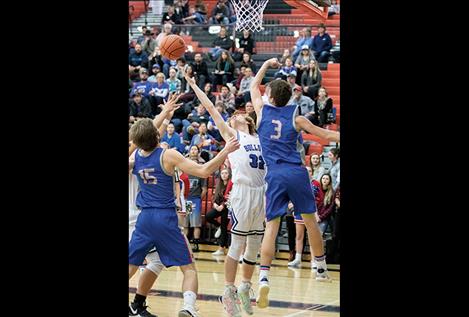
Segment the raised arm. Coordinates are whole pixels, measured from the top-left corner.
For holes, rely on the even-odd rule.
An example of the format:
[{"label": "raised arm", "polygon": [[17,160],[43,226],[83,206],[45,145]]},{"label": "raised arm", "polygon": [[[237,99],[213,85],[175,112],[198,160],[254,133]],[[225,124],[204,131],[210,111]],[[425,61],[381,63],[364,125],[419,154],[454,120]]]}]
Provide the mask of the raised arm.
[{"label": "raised arm", "polygon": [[314,125],[307,119],[303,116],[297,116],[295,119],[295,123],[298,131],[299,129],[304,130],[309,133],[313,135],[315,135],[321,138],[334,142],[340,142],[340,133],[333,131],[321,128],[318,127]]},{"label": "raised arm", "polygon": [[238,149],[239,148],[239,144],[236,138],[230,138],[227,142],[223,150],[218,153],[213,159],[206,163],[202,165],[198,164],[191,160],[183,156],[180,153],[173,149],[165,151],[163,161],[164,166],[166,170],[172,170],[175,166],[184,172],[191,175],[203,178],[207,178],[221,166],[224,162],[228,154]]},{"label": "raised arm", "polygon": [[277,58],[273,58],[266,61],[259,70],[256,75],[252,81],[250,85],[250,91],[252,103],[255,110],[257,116],[259,117],[261,116],[261,112],[263,105],[262,96],[259,87],[265,75],[268,67],[277,68],[282,65],[278,62]]},{"label": "raised arm", "polygon": [[158,130],[161,137],[164,133],[166,127],[173,115],[175,110],[179,108],[182,104],[177,104],[178,99],[180,95],[174,94],[172,95],[171,95],[167,102],[164,103],[163,109],[161,113],[154,118],[153,123],[154,125]]},{"label": "raised arm", "polygon": [[185,78],[186,80],[192,88],[194,92],[197,96],[200,102],[205,108],[213,119],[222,136],[225,141],[229,140],[232,137],[236,136],[236,132],[233,128],[229,127],[223,119],[221,115],[215,107],[208,97],[197,85],[194,78],[191,78],[185,74]]}]

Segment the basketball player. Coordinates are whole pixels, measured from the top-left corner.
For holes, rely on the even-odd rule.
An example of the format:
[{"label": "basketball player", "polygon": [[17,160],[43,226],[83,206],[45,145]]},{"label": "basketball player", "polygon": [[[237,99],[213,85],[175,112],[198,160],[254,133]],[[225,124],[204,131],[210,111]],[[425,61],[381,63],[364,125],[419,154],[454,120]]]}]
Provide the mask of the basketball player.
[{"label": "basketball player", "polygon": [[[265,164],[261,152],[259,138],[255,133],[255,124],[253,119],[246,114],[234,113],[229,122],[231,127],[226,124],[221,115],[207,96],[196,84],[194,79],[186,76],[187,81],[195,92],[201,103],[208,111],[225,140],[236,137],[240,144],[240,148],[228,155],[231,164],[233,188],[229,198],[232,210],[233,225],[231,231],[232,235],[231,244],[225,262],[225,289],[222,299],[225,309],[230,316],[241,317],[241,312],[238,302],[238,295],[244,310],[250,315],[253,314],[249,293],[251,286],[251,280],[255,266],[258,252],[260,248],[265,226],[265,208],[264,204],[265,186]],[[234,285],[239,258],[245,246],[242,268],[242,282],[238,289]]]},{"label": "basketball player", "polygon": [[239,148],[239,142],[234,138],[230,139],[223,150],[208,163],[201,165],[183,157],[179,152],[173,149],[166,150],[158,147],[159,143],[158,131],[150,119],[141,119],[133,125],[130,131],[130,137],[138,148],[129,159],[129,167],[138,179],[140,190],[137,196],[137,207],[141,209],[129,246],[129,279],[133,276],[149,251],[154,247],[159,254],[162,264],[167,267],[174,266],[179,266],[184,276],[182,285],[184,304],[177,316],[182,317],[198,317],[199,315],[195,307],[196,295],[198,288],[198,282],[195,264],[187,241],[178,226],[175,201],[173,172],[176,167],[190,174],[205,178],[210,176],[224,161],[229,153]]},{"label": "basketball player", "polygon": [[[129,306],[129,316],[152,317],[157,317],[157,316],[148,312],[146,304],[146,298],[154,283],[164,267],[160,260],[158,253],[154,249],[149,252],[146,258],[147,264],[143,272],[139,278],[137,289],[134,300]],[[136,220],[140,212],[136,205],[136,199],[138,191],[138,182],[136,176],[131,174],[129,170],[129,242],[135,227]],[[163,132],[173,115],[175,110],[181,105],[176,105],[177,99],[177,95],[173,95],[171,99],[166,103],[164,111],[153,120],[153,123],[156,128],[160,128]],[[129,152],[129,156],[137,149],[136,145],[130,141]]]},{"label": "basketball player", "polygon": [[301,130],[331,141],[339,142],[340,134],[336,132],[323,129],[316,127],[305,117],[298,115],[298,107],[287,104],[292,94],[290,85],[285,80],[275,80],[270,83],[269,103],[263,102],[259,87],[269,67],[278,68],[281,64],[274,58],[265,62],[251,83],[251,93],[252,101],[257,117],[258,132],[263,156],[267,170],[265,179],[267,183],[266,196],[266,216],[267,224],[261,250],[261,262],[257,303],[258,308],[265,308],[269,305],[268,294],[270,289],[268,275],[275,250],[275,241],[281,218],[286,212],[288,203],[291,200],[297,212],[301,214],[305,224],[317,267],[316,280],[321,281],[330,281],[326,265],[322,237],[314,215],[316,208],[307,170],[299,153],[299,146],[298,137]]}]

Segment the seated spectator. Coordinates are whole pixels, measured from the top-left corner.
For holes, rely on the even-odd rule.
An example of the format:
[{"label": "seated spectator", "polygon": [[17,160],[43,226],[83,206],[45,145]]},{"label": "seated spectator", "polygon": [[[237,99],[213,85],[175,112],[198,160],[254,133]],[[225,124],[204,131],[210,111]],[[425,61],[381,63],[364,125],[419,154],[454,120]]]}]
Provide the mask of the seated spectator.
[{"label": "seated spectator", "polygon": [[207,123],[201,122],[198,128],[198,133],[193,136],[191,141],[190,146],[196,145],[200,150],[200,155],[206,162],[210,160],[214,155],[212,152],[217,150],[216,140],[212,136],[207,133]]},{"label": "seated spectator", "polygon": [[230,91],[229,87],[225,85],[221,88],[221,92],[216,98],[216,103],[221,102],[222,102],[227,112],[231,115],[235,110],[235,97]]},{"label": "seated spectator", "polygon": [[312,174],[311,176],[313,180],[319,181],[324,173],[326,172],[324,167],[322,166],[319,154],[315,153],[314,152],[311,156],[310,161],[310,166]]},{"label": "seated spectator", "polygon": [[157,81],[156,79],[156,75],[161,72],[161,70],[159,64],[155,63],[152,68],[152,74],[148,79],[149,82],[155,83]]},{"label": "seated spectator", "polygon": [[300,80],[303,73],[309,66],[310,60],[315,59],[308,46],[307,45],[303,45],[301,49],[301,53],[297,58],[295,62],[295,66],[297,70],[297,76],[298,84],[301,84]]},{"label": "seated spectator", "polygon": [[[206,83],[204,87],[204,91],[207,96],[212,103],[215,104],[216,102],[216,96],[213,94],[212,89],[212,84],[208,82],[209,83]],[[199,106],[200,104],[200,100],[197,98],[196,97],[193,103],[194,107]]]},{"label": "seated spectator", "polygon": [[238,78],[231,83],[237,88],[235,89],[239,90],[241,82],[244,76],[246,68],[248,68],[244,65],[241,65],[239,71],[236,67],[235,72],[235,74],[237,77]]},{"label": "seated spectator", "polygon": [[332,148],[328,153],[328,157],[333,165],[329,171],[331,177],[332,185],[333,189],[337,190],[337,189],[340,185],[340,152],[339,148]]},{"label": "seated spectator", "polygon": [[139,73],[140,81],[134,83],[132,90],[133,92],[137,92],[142,94],[145,98],[148,98],[152,89],[152,83],[148,82],[148,73],[147,69],[141,67]]},{"label": "seated spectator", "polygon": [[252,56],[254,54],[255,42],[249,30],[245,30],[243,31],[243,35],[239,40],[239,47],[233,55],[234,60],[239,61],[241,61],[244,53],[248,53]]},{"label": "seated spectator", "polygon": [[245,112],[249,115],[254,112],[255,112],[253,105],[251,101],[247,102],[246,101],[245,108]]},{"label": "seated spectator", "polygon": [[300,32],[300,36],[294,46],[292,56],[294,60],[298,58],[298,56],[305,45],[309,48],[311,48],[312,42],[312,33],[310,28],[303,28]]},{"label": "seated spectator", "polygon": [[[210,119],[207,125],[208,133],[209,134],[213,137],[219,142],[223,142],[223,139],[219,130],[216,126],[216,125],[212,117],[210,117]],[[218,102],[220,103],[215,103],[215,106],[225,122],[228,120],[229,116],[225,109],[225,108],[222,102]]]},{"label": "seated spectator", "polygon": [[[188,16],[189,11],[189,7],[188,3],[184,4],[183,5],[182,0],[174,0],[173,4],[175,13],[177,15],[181,18],[181,23],[179,24],[183,24],[182,21],[183,18]],[[187,4],[187,8],[186,6]],[[176,24],[178,24],[177,22]]]},{"label": "seated spectator", "polygon": [[227,6],[224,3],[218,2],[216,6],[213,8],[210,20],[211,25],[212,24],[221,24],[228,25],[229,23],[229,10]]},{"label": "seated spectator", "polygon": [[213,73],[213,88],[215,91],[218,84],[225,85],[233,80],[233,76],[235,68],[235,64],[228,51],[223,50],[215,65],[215,70]]},{"label": "seated spectator", "polygon": [[236,22],[237,18],[236,17],[235,11],[232,4],[229,0],[218,0],[218,2],[223,3],[228,9],[228,15],[229,23],[233,23]]},{"label": "seated spectator", "polygon": [[217,60],[222,52],[224,50],[229,51],[231,50],[233,46],[233,42],[229,37],[227,34],[227,30],[226,27],[221,27],[220,31],[217,38],[213,41],[213,47],[208,54],[209,58],[213,61]]},{"label": "seated spectator", "polygon": [[145,25],[141,27],[142,35],[138,36],[137,41],[138,44],[142,45],[142,44],[145,39],[145,35],[147,30],[147,25],[146,27]]},{"label": "seated spectator", "polygon": [[235,99],[235,104],[238,105],[251,101],[250,89],[250,85],[254,77],[251,68],[246,68],[245,70],[243,79],[242,79],[240,84],[240,88],[238,92],[238,97],[237,99],[238,101],[237,104]]},{"label": "seated spectator", "polygon": [[182,91],[184,91],[187,89],[186,84],[186,82],[184,78],[184,74],[188,65],[184,57],[181,57],[176,60],[176,65],[177,73],[176,77],[181,80],[182,86]]},{"label": "seated spectator", "polygon": [[198,105],[187,117],[187,119],[182,121],[183,127],[183,140],[188,144],[189,144],[193,136],[198,133],[198,129],[201,123],[208,124],[210,117],[208,113],[203,105]]},{"label": "seated spectator", "polygon": [[197,11],[196,10],[194,7],[190,7],[188,16],[182,19],[182,20],[184,23],[185,24],[205,24],[207,23],[206,19],[206,15],[204,15]]},{"label": "seated spectator", "polygon": [[157,46],[157,42],[155,38],[154,37],[154,32],[150,31],[152,30],[147,30],[145,34],[145,38],[142,44],[142,50],[149,56],[151,56]]},{"label": "seated spectator", "polygon": [[196,0],[195,8],[197,12],[198,12],[206,17],[208,12],[207,13],[207,9],[203,1],[205,0]]},{"label": "seated spectator", "polygon": [[175,7],[171,5],[169,6],[168,7],[167,12],[163,14],[161,25],[162,24],[164,25],[168,23],[172,25],[177,24],[182,24],[182,19],[183,17],[175,12]]},{"label": "seated spectator", "polygon": [[317,115],[315,111],[315,103],[312,99],[307,96],[302,95],[302,88],[298,85],[294,87],[292,98],[290,102],[293,105],[298,105],[300,109],[300,114],[310,120],[313,124],[317,124]]},{"label": "seated spectator", "polygon": [[[178,70],[177,64],[178,62],[174,60],[171,60],[165,57],[162,58],[163,64],[163,72],[166,77],[169,77],[169,69],[172,68],[172,67],[177,69]],[[176,77],[182,81],[180,77],[178,76],[178,72],[176,76]]]},{"label": "seated spectator", "polygon": [[295,72],[291,72],[287,77],[287,81],[290,85],[292,89],[292,93],[294,89],[294,88],[299,85],[296,84],[296,79],[297,77]]},{"label": "seated spectator", "polygon": [[338,4],[336,0],[332,0],[331,2],[331,6],[329,7],[328,8],[328,17],[332,16],[336,14],[340,14],[340,4]]},{"label": "seated spectator", "polygon": [[163,32],[162,32],[158,35],[156,39],[158,47],[163,39],[163,38],[172,33],[172,25],[169,23],[165,23],[163,27]]},{"label": "seated spectator", "polygon": [[130,77],[132,81],[138,80],[140,68],[146,68],[148,65],[148,55],[142,50],[142,46],[140,44],[136,44],[135,46],[135,50],[129,57],[129,71]]},{"label": "seated spectator", "polygon": [[290,58],[293,62],[293,57],[291,57],[291,54],[289,49],[285,49],[282,55],[278,57],[278,59],[280,63],[280,64],[285,65],[287,57],[288,58]]},{"label": "seated spectator", "polygon": [[251,54],[247,52],[246,51],[243,55],[241,65],[242,67],[243,65],[250,68],[252,70],[253,74],[255,74],[257,70],[257,67],[253,60],[252,61]]},{"label": "seated spectator", "polygon": [[318,115],[319,121],[317,125],[321,127],[331,122],[329,118],[331,113],[333,113],[333,102],[332,98],[328,97],[328,95],[327,90],[323,87],[321,87],[318,92],[318,96],[316,100],[315,107],[315,111]]},{"label": "seated spectator", "polygon": [[150,101],[152,105],[152,113],[154,116],[160,113],[162,109],[161,108],[160,106],[164,103],[167,98],[169,94],[169,85],[165,82],[165,78],[164,74],[160,72],[156,76],[156,82],[152,84],[152,90],[150,94]]},{"label": "seated spectator", "polygon": [[168,144],[168,148],[170,149],[174,148],[175,149],[181,153],[183,153],[184,147],[181,142],[181,138],[179,134],[175,133],[175,128],[173,123],[169,123],[166,129],[166,132],[161,139],[161,142],[165,142]]},{"label": "seated spectator", "polygon": [[[192,88],[187,82],[185,78],[183,78],[182,83],[183,90],[180,92],[183,94],[179,97],[179,101],[186,103],[191,102],[195,99],[195,94]],[[186,74],[191,78],[195,78],[196,83],[198,81],[195,77],[192,66],[191,65],[187,65],[185,69]]]},{"label": "seated spectator", "polygon": [[177,78],[176,77],[177,72],[175,68],[173,67],[171,67],[169,71],[169,77],[166,81],[169,87],[169,93],[175,93],[179,94],[181,91],[181,80]]},{"label": "seated spectator", "polygon": [[[225,251],[228,247],[228,233],[227,229],[229,221],[228,218],[228,211],[227,204],[228,196],[232,187],[228,185],[231,181],[231,177],[229,169],[226,168],[221,170],[219,177],[218,177],[213,198],[213,208],[207,212],[206,217],[207,222],[211,223],[217,227],[217,231],[215,232],[215,236],[218,240],[219,246],[218,250],[212,253],[214,255],[224,255]],[[220,217],[220,223],[215,219]]]},{"label": "seated spectator", "polygon": [[331,224],[331,217],[335,208],[335,196],[334,191],[332,185],[331,174],[326,173],[321,176],[320,181],[320,189],[321,195],[323,199],[317,204],[317,212],[315,213],[318,224],[322,234],[323,234]]},{"label": "seated spectator", "polygon": [[293,64],[291,57],[287,57],[285,60],[285,65],[282,67],[281,67],[279,71],[274,74],[275,78],[280,78],[284,80],[287,80],[287,77],[290,73],[297,74],[296,68]]},{"label": "seated spectator", "polygon": [[148,100],[141,95],[140,93],[134,92],[131,95],[132,99],[129,99],[129,122],[132,123],[137,120],[141,118],[153,118],[151,114],[151,106]]},{"label": "seated spectator", "polygon": [[332,47],[332,42],[331,38],[327,32],[326,34],[326,27],[322,22],[318,27],[318,33],[313,39],[311,47],[316,60],[320,63],[327,63],[329,58],[331,54],[330,51]]},{"label": "seated spectator", "polygon": [[311,59],[307,69],[303,69],[305,70],[302,75],[301,80],[301,84],[304,94],[308,96],[313,99],[316,99],[318,91],[321,86],[322,80],[322,75],[318,65],[315,60]]},{"label": "seated spectator", "polygon": [[198,84],[201,89],[204,87],[207,82],[210,82],[210,76],[209,76],[207,63],[204,61],[201,53],[196,53],[194,56],[194,61],[191,65],[194,72],[194,74],[197,78],[198,80]]},{"label": "seated spectator", "polygon": [[152,70],[154,66],[154,65],[158,65],[159,70],[163,70],[163,66],[164,64],[162,55],[161,55],[159,47],[157,46],[153,52],[149,57],[149,64]]}]

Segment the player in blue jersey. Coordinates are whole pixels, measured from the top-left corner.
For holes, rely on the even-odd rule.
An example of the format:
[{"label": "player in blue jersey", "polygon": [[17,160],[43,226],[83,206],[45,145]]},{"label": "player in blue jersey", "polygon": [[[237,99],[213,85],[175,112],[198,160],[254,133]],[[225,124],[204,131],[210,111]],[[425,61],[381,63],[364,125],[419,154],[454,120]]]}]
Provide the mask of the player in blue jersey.
[{"label": "player in blue jersey", "polygon": [[230,139],[223,150],[209,162],[203,165],[199,165],[192,161],[183,157],[179,152],[173,149],[166,150],[159,147],[159,134],[151,119],[141,119],[133,125],[130,131],[130,138],[139,149],[129,158],[129,167],[138,179],[140,190],[137,196],[137,207],[141,209],[129,246],[129,279],[133,276],[149,251],[154,247],[158,253],[162,264],[167,267],[179,265],[184,275],[183,284],[184,307],[179,311],[179,317],[199,316],[195,307],[198,285],[197,273],[188,243],[178,226],[176,211],[173,177],[175,166],[189,174],[206,178],[222,165],[228,154],[239,148],[239,142],[234,138]]},{"label": "player in blue jersey", "polygon": [[[146,298],[154,283],[162,271],[164,267],[157,252],[153,249],[148,253],[146,258],[147,264],[139,278],[134,300],[129,305],[129,316],[144,317],[155,317],[157,316],[147,311]],[[139,190],[137,177],[129,172],[129,242],[135,227],[136,220],[140,212],[136,205],[136,198]],[[159,134],[163,133],[174,113],[174,111],[178,109],[181,104],[177,104],[177,95],[172,95],[164,105],[161,113],[153,119],[154,126],[159,129]],[[137,148],[131,141],[129,144],[129,156],[131,156]]]},{"label": "player in blue jersey", "polygon": [[290,85],[284,80],[275,80],[270,83],[269,103],[264,104],[259,87],[269,67],[277,68],[281,65],[275,57],[265,62],[251,83],[250,89],[252,101],[257,117],[258,134],[260,138],[261,148],[267,171],[265,179],[267,183],[266,198],[266,217],[267,223],[261,250],[261,262],[257,303],[258,308],[265,308],[269,305],[268,294],[270,289],[268,275],[275,250],[275,241],[281,218],[286,213],[288,202],[292,201],[297,212],[301,214],[308,232],[308,236],[315,262],[317,266],[316,281],[331,281],[327,271],[322,237],[314,215],[316,208],[307,170],[300,155],[298,137],[302,130],[328,140],[339,142],[340,134],[334,131],[325,130],[315,126],[308,119],[299,115],[298,106],[288,104],[292,94]]}]

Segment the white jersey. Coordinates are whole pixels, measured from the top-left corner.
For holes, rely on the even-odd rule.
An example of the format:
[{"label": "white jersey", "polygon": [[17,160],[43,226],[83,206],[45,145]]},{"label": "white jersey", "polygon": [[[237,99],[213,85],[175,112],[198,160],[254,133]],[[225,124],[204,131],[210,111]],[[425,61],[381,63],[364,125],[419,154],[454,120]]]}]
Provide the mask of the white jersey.
[{"label": "white jersey", "polygon": [[129,210],[136,210],[138,209],[136,205],[136,200],[139,188],[138,187],[138,181],[135,175],[131,173],[129,173]]},{"label": "white jersey", "polygon": [[233,184],[241,184],[253,187],[260,187],[266,185],[264,180],[266,168],[264,160],[262,156],[261,148],[258,136],[253,136],[237,130],[237,135],[240,145],[239,149],[229,154],[228,155],[232,171],[232,180]]}]

